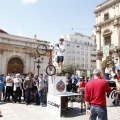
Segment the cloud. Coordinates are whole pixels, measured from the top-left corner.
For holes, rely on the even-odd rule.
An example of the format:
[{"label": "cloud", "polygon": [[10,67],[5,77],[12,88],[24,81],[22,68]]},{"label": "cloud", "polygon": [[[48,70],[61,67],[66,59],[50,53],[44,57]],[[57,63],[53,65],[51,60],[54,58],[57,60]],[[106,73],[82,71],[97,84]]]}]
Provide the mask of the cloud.
[{"label": "cloud", "polygon": [[28,3],[32,4],[38,2],[38,0],[22,0],[23,4],[30,4]]}]

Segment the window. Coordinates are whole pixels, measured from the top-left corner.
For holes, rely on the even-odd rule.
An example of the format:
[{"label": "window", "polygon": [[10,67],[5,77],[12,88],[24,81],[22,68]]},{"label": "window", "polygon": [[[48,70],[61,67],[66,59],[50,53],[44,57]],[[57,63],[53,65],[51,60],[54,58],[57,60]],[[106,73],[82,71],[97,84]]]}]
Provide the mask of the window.
[{"label": "window", "polygon": [[70,46],[70,44],[67,44],[67,46]]},{"label": "window", "polygon": [[72,47],[74,47],[75,46],[72,42]]},{"label": "window", "polygon": [[72,51],[68,50],[67,49],[67,53],[70,53]]},{"label": "window", "polygon": [[75,57],[72,57],[72,60],[75,60]]},{"label": "window", "polygon": [[81,64],[81,67],[84,67],[84,64]]},{"label": "window", "polygon": [[96,60],[91,60],[91,62],[96,62]]},{"label": "window", "polygon": [[85,62],[88,62],[88,58],[85,58]]},{"label": "window", "polygon": [[77,42],[77,39],[75,39],[75,42]]},{"label": "window", "polygon": [[80,51],[77,51],[77,54],[80,54]]},{"label": "window", "polygon": [[81,55],[84,55],[84,52],[81,52]]},{"label": "window", "polygon": [[89,53],[85,53],[86,57],[88,54]]},{"label": "window", "polygon": [[111,45],[111,36],[106,36],[108,37],[104,37],[104,44],[107,45]]},{"label": "window", "polygon": [[109,19],[109,13],[105,13],[107,14],[104,14],[104,21]]},{"label": "window", "polygon": [[88,68],[88,66],[89,65],[85,64],[85,68]]},{"label": "window", "polygon": [[81,58],[81,61],[84,61],[84,58]]},{"label": "window", "polygon": [[88,48],[89,47],[85,47],[86,51]]},{"label": "window", "polygon": [[77,60],[80,60],[80,57],[77,57]]},{"label": "window", "polygon": [[72,51],[72,54],[75,54],[75,51]]},{"label": "window", "polygon": [[67,60],[70,60],[70,56],[69,57],[68,55]]},{"label": "window", "polygon": [[81,49],[84,49],[84,46],[81,46]]},{"label": "window", "polygon": [[91,54],[91,56],[96,57],[96,54]]}]

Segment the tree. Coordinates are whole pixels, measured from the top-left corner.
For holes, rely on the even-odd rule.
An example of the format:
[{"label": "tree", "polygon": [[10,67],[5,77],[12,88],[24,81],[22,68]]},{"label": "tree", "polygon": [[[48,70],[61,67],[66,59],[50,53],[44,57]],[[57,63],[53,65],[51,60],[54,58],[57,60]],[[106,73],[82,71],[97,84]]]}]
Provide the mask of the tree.
[{"label": "tree", "polygon": [[67,72],[68,73],[71,75],[76,73],[76,66],[72,64],[65,64],[64,63],[63,68],[62,72],[64,76]]}]

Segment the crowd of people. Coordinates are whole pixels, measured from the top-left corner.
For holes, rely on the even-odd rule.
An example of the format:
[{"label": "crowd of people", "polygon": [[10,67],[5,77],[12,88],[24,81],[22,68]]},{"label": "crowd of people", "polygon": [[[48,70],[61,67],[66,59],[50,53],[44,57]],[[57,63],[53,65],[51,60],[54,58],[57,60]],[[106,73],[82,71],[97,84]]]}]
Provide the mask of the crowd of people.
[{"label": "crowd of people", "polygon": [[14,103],[18,102],[21,103],[21,99],[23,96],[23,101],[25,101],[27,106],[29,104],[32,102],[36,104],[37,105],[39,105],[39,103],[42,107],[46,105],[46,99],[48,87],[48,79],[47,75],[40,74],[39,76],[35,74],[34,76],[30,71],[27,76],[26,75],[25,79],[23,75],[22,77],[19,73],[13,76],[13,74],[11,73],[7,75],[9,76],[4,77],[4,75],[0,75],[0,102],[3,99],[4,102],[7,102],[12,101]]},{"label": "crowd of people", "polygon": [[[42,107],[46,106],[48,87],[48,76],[46,75],[40,74],[39,76],[35,74],[34,76],[30,71],[25,78],[19,74],[19,73],[14,76],[11,73],[7,75],[9,76],[4,77],[4,75],[0,75],[0,101],[3,99],[4,102],[7,102],[11,101],[14,103],[21,103],[21,101],[25,101],[26,105],[28,105],[32,103],[36,103],[34,104],[39,105]],[[106,93],[108,93],[108,95],[111,91],[111,89],[108,83],[108,81],[104,79],[104,76],[102,70],[99,69],[95,69],[93,72],[93,78],[86,77],[84,76],[78,77],[78,75],[71,75],[67,73],[66,76],[66,91],[70,92],[79,93],[79,94],[84,91],[85,102],[86,110],[87,115],[89,115],[90,120],[96,120],[97,116],[99,120],[107,120],[106,98]],[[120,76],[120,65],[116,67],[117,74],[116,74],[113,76],[115,80],[116,84],[117,91],[120,91],[120,82],[119,84]],[[2,115],[0,110],[0,112],[0,118]]]}]

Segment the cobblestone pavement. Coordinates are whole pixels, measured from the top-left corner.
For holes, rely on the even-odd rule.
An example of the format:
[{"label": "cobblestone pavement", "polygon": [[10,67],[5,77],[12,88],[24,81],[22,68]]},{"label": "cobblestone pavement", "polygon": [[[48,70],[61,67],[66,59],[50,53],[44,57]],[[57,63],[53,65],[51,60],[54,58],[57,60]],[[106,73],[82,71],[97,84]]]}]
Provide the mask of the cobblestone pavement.
[{"label": "cobblestone pavement", "polygon": [[[60,120],[73,120],[71,119],[78,120],[88,120],[88,118],[85,114],[85,113],[80,114],[80,103],[74,103],[74,109],[72,110],[63,111],[64,115],[63,117],[59,118],[56,116],[52,114],[47,111],[47,107],[42,107],[33,105],[29,105],[27,106],[23,103],[19,104],[19,103],[14,104],[12,103],[0,103],[0,110],[2,111],[3,117],[0,118],[0,120],[57,120],[55,119]],[[120,108],[118,107],[108,107],[108,120],[120,120]]]}]

